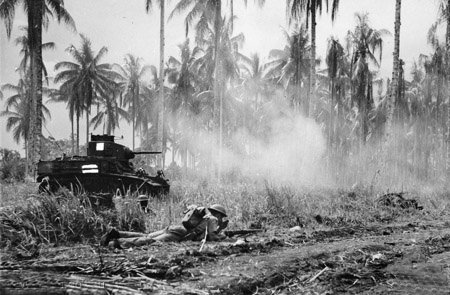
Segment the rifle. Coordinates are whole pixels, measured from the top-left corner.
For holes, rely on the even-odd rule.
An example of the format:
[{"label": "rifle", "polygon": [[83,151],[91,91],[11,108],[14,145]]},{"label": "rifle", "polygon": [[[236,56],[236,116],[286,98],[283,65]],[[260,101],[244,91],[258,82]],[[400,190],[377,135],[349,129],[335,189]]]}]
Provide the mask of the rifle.
[{"label": "rifle", "polygon": [[264,231],[261,229],[243,229],[241,230],[236,230],[224,231],[224,234],[228,237],[232,237],[238,235],[246,235],[259,233]]}]

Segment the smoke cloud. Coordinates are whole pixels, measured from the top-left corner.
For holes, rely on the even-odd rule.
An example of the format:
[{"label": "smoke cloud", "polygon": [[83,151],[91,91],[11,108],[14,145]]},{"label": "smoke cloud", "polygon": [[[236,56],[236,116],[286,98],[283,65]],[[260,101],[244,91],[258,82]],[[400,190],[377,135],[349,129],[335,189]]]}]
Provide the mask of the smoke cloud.
[{"label": "smoke cloud", "polygon": [[[224,140],[223,148],[219,149],[219,132],[199,131],[193,128],[194,121],[183,119],[181,134],[187,134],[185,143],[189,151],[197,151],[202,158],[196,160],[197,164],[207,167],[210,163],[214,167],[220,167],[223,174],[238,172],[244,176],[257,180],[266,180],[273,183],[300,186],[327,186],[332,184],[331,177],[326,173],[325,162],[326,140],[320,126],[312,119],[307,119],[295,112],[282,100],[277,100],[266,104],[261,107],[259,122],[251,128],[243,127],[238,128]],[[205,155],[210,156],[206,160]]]}]

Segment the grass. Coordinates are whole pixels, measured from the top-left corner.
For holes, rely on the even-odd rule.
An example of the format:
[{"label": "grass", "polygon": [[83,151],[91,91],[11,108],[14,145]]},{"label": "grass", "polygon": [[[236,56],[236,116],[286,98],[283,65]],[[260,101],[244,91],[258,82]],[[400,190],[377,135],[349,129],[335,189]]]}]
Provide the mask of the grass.
[{"label": "grass", "polygon": [[36,184],[9,184],[1,186],[0,231],[1,235],[0,248],[15,248],[32,249],[36,244],[55,245],[69,245],[75,243],[90,243],[97,242],[106,229],[113,226],[121,230],[129,230],[147,232],[161,229],[169,225],[179,223],[187,206],[193,204],[204,206],[220,203],[226,207],[230,221],[230,229],[247,228],[253,225],[268,227],[288,228],[297,225],[306,227],[327,226],[364,225],[375,222],[387,222],[420,219],[441,219],[450,214],[450,192],[443,190],[432,190],[410,193],[406,198],[414,198],[424,207],[423,211],[384,207],[376,202],[378,196],[386,192],[364,187],[347,190],[282,186],[269,183],[249,182],[245,183],[223,184],[202,180],[204,181],[175,181],[168,196],[150,199],[147,213],[141,210],[135,196],[129,194],[123,198],[114,197],[115,209],[100,210],[92,206],[85,194],[75,195],[65,190],[55,195],[34,194],[37,190]]}]

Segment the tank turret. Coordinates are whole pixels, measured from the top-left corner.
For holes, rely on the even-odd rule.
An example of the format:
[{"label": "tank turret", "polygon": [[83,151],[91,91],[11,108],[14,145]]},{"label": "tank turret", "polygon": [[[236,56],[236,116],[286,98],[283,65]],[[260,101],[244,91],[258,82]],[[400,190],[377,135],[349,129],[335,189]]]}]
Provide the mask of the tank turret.
[{"label": "tank turret", "polygon": [[141,154],[159,154],[162,152],[152,152],[148,151],[134,152],[124,145],[119,144],[114,141],[114,136],[108,135],[91,135],[91,140],[88,144],[87,152],[87,156],[76,156],[68,157],[64,156],[51,161],[40,161],[38,164],[38,174],[37,181],[41,183],[40,189],[54,192],[62,186],[77,191],[85,191],[91,193],[120,193],[124,195],[128,192],[134,193],[155,195],[168,193],[170,186],[162,171],[158,171],[157,175],[153,176],[146,173],[142,168],[135,170],[130,160]]}]

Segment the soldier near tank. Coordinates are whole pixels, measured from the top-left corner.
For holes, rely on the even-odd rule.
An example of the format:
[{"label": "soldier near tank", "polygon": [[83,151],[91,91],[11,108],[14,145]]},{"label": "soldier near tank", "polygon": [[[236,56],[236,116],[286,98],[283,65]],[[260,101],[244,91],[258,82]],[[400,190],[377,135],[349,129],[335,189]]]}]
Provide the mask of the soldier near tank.
[{"label": "soldier near tank", "polygon": [[206,238],[207,241],[219,241],[227,237],[221,231],[227,227],[228,223],[226,209],[221,205],[215,204],[207,208],[205,207],[189,206],[185,213],[181,225],[169,226],[162,230],[151,233],[146,233],[122,231],[118,231],[114,228],[102,237],[102,245],[106,246],[113,241],[116,247],[118,243],[121,247],[128,248],[134,246],[139,246],[151,244],[157,241],[167,242],[194,241],[200,241]]}]

